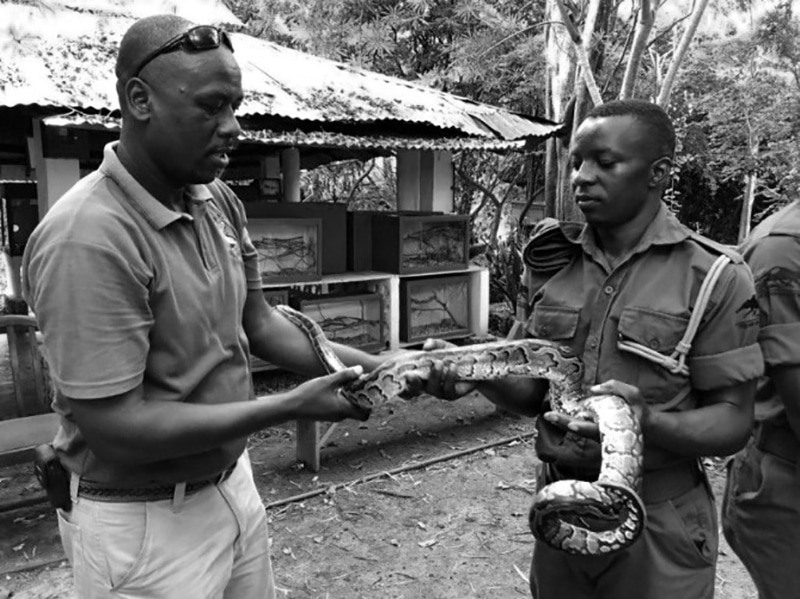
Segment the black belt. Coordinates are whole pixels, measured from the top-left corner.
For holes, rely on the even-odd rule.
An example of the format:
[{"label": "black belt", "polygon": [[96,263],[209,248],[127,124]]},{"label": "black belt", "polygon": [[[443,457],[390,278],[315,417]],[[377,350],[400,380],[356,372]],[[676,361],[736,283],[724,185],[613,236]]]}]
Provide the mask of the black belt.
[{"label": "black belt", "polygon": [[646,470],[643,475],[642,490],[642,500],[647,504],[654,504],[673,499],[685,494],[695,488],[703,479],[705,475],[698,461],[693,460],[681,462],[655,470]]},{"label": "black belt", "polygon": [[[648,470],[644,472],[643,477],[641,498],[647,504],[660,503],[680,496],[692,490],[703,480],[704,474],[697,460],[690,460],[681,462],[655,470]],[[565,479],[573,479],[593,481],[598,477],[596,471],[559,467],[552,464],[547,464],[547,483]]]},{"label": "black belt", "polygon": [[[177,484],[139,487],[112,487],[106,484],[86,480],[81,478],[78,487],[78,496],[97,501],[116,502],[140,502],[165,500],[174,498]],[[186,482],[184,494],[189,495],[212,485],[220,484],[229,478],[236,466],[236,461],[230,467],[214,477],[198,481]]]},{"label": "black belt", "polygon": [[800,443],[791,430],[787,427],[771,425],[763,422],[757,425],[754,435],[754,446],[762,451],[776,456],[793,463],[797,462],[800,451]]}]

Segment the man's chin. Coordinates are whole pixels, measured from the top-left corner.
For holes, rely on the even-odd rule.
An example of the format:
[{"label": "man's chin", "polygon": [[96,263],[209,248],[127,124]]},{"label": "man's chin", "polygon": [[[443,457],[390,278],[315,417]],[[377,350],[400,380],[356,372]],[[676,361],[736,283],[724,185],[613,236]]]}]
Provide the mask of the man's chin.
[{"label": "man's chin", "polygon": [[213,170],[206,170],[202,172],[195,173],[195,177],[192,183],[197,185],[204,184],[208,184],[212,182],[216,179],[220,177],[224,171],[224,169],[217,169]]}]

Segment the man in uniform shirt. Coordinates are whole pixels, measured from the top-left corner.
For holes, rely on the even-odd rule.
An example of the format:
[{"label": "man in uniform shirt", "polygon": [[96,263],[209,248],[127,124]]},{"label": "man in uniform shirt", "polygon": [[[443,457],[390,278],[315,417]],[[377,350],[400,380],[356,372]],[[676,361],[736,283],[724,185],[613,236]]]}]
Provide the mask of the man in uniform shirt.
[{"label": "man in uniform shirt", "polygon": [[[670,119],[659,106],[641,101],[617,101],[595,107],[577,129],[570,156],[571,180],[576,202],[586,218],[586,226],[546,221],[538,228],[525,251],[529,314],[526,333],[571,347],[583,360],[588,394],[617,394],[629,402],[640,421],[644,437],[644,473],[642,495],[648,519],[641,537],[629,547],[612,555],[584,556],[567,554],[540,543],[535,544],[530,581],[535,599],[710,598],[714,592],[718,537],[715,505],[699,457],[732,454],[743,446],[750,431],[755,381],[764,370],[757,342],[758,320],[740,309],[754,298],[753,278],[740,256],[686,229],[668,210],[660,198],[670,178],[675,135]],[[495,383],[480,383],[477,388],[500,407],[523,414],[539,416],[536,450],[543,463],[542,484],[564,479],[596,480],[600,468],[597,424],[549,411],[546,380],[511,377]],[[445,398],[460,397],[474,386],[457,380],[452,367],[444,363],[425,380],[411,377],[417,388]],[[713,264],[725,253],[730,258],[705,305],[699,298],[700,289]],[[689,349],[680,345],[697,304],[702,317]]]},{"label": "man in uniform shirt", "polygon": [[198,26],[174,15],[159,15],[134,22],[121,41],[115,70],[123,123],[119,142],[106,146],[102,166],[76,184],[50,210],[30,238],[23,260],[24,294],[37,316],[57,392],[55,407],[63,421],[53,447],[71,477],[71,507],[57,511],[62,542],[73,569],[76,594],[80,599],[275,598],[266,517],[245,448],[248,434],[287,421],[302,419],[331,421],[364,416],[337,393],[338,386],[356,376],[359,367],[374,368],[378,358],[338,345],[336,351],[346,364],[358,367],[310,380],[290,391],[255,399],[249,365],[251,353],[276,364],[317,376],[324,372],[305,334],[265,303],[256,251],[247,234],[244,206],[219,177],[241,130],[234,114],[244,95],[230,37],[216,27]]},{"label": "man in uniform shirt", "polygon": [[729,475],[723,506],[723,531],[729,543],[751,574],[761,599],[782,599],[800,594],[800,570],[797,566],[797,558],[800,553],[800,472],[797,467],[800,456],[800,311],[800,203],[795,201],[755,227],[741,249],[755,277],[757,300],[742,306],[740,310],[761,318],[759,341],[766,366],[766,375],[758,392],[755,412],[756,424],[753,439],[729,464]]}]

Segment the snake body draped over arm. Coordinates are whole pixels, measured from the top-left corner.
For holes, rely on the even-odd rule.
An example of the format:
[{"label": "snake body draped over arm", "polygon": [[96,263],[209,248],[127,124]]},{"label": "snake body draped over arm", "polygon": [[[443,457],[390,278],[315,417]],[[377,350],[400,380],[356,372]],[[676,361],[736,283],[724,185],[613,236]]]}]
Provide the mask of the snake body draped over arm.
[{"label": "snake body draped over arm", "polygon": [[[645,508],[640,498],[643,463],[643,444],[640,424],[632,409],[622,398],[612,395],[585,397],[582,390],[583,367],[579,359],[568,349],[544,340],[525,339],[516,341],[502,341],[428,351],[410,352],[388,360],[374,370],[361,376],[339,392],[351,402],[367,411],[406,391],[405,374],[411,371],[427,376],[437,362],[446,361],[454,365],[457,378],[468,381],[483,381],[515,376],[544,378],[550,381],[550,400],[552,409],[574,417],[589,416],[598,423],[601,439],[601,468],[597,481],[561,480],[538,489],[528,518],[534,537],[554,548],[573,554],[590,555],[608,554],[625,548],[637,539],[645,524]],[[332,350],[318,324],[305,315],[285,306],[277,306],[278,310],[305,332],[322,362],[331,373],[345,367]]]}]

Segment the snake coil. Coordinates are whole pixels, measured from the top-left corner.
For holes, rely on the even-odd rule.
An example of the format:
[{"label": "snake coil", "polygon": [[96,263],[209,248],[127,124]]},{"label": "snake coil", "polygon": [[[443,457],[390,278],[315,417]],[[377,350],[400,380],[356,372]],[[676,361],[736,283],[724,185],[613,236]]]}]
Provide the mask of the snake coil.
[{"label": "snake coil", "polygon": [[[597,481],[559,480],[538,490],[530,511],[529,524],[535,537],[556,549],[573,554],[588,555],[609,554],[627,547],[637,539],[645,524],[645,509],[639,495],[641,489],[643,445],[640,423],[630,407],[622,398],[612,395],[584,397],[582,393],[583,367],[579,359],[567,349],[544,340],[527,339],[516,341],[503,341],[429,351],[410,352],[386,361],[379,367],[353,381],[339,392],[352,403],[367,412],[382,403],[407,391],[404,374],[413,370],[425,377],[437,362],[446,361],[454,365],[458,379],[470,381],[496,380],[511,376],[546,378],[550,383],[550,399],[553,409],[573,417],[589,417],[598,423],[601,440],[601,469]],[[307,316],[285,306],[277,306],[278,310],[305,332],[320,359],[330,373],[346,368],[332,350],[319,325]]]}]

